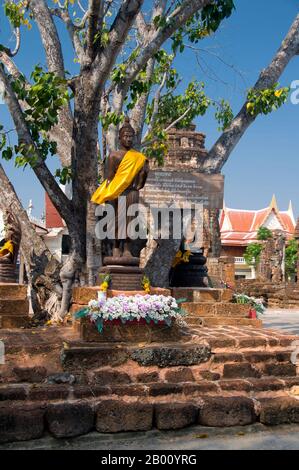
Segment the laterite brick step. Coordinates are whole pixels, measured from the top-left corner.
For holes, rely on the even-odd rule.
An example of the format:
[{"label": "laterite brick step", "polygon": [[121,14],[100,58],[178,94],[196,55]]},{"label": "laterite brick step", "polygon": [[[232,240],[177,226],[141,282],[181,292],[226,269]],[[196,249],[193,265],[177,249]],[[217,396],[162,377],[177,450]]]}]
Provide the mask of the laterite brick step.
[{"label": "laterite brick step", "polygon": [[11,283],[0,283],[0,300],[26,300],[27,298],[27,287],[28,286],[19,284]]},{"label": "laterite brick step", "polygon": [[241,317],[233,316],[235,317],[230,317],[226,318],[222,317],[219,318],[214,316],[213,317],[205,316],[199,317],[201,316],[190,316],[185,318],[186,323],[191,327],[196,326],[212,327],[223,326],[249,326],[257,328],[262,328],[263,324],[261,319],[252,319]]},{"label": "laterite brick step", "polygon": [[172,288],[172,295],[177,299],[186,299],[187,302],[201,302],[208,303],[223,302],[227,302],[231,301],[233,295],[233,291],[229,289],[204,288]]},{"label": "laterite brick step", "polygon": [[226,303],[222,302],[216,303],[192,302],[182,302],[182,307],[188,314],[193,316],[208,317],[222,317],[226,318],[231,317],[241,317],[246,318],[248,317],[249,309],[248,305],[232,303]]},{"label": "laterite brick step", "polygon": [[12,329],[17,328],[24,327],[28,326],[30,318],[28,314],[29,312],[29,303],[27,297],[27,287],[24,285],[15,284],[0,284],[0,329]]},{"label": "laterite brick step", "polygon": [[79,399],[60,400],[53,402],[46,401],[17,402],[11,401],[0,403],[0,443],[29,440],[40,438],[48,432],[55,438],[68,438],[86,434],[94,430],[103,433],[110,433],[132,431],[146,431],[154,428],[162,430],[180,429],[196,424],[209,427],[245,426],[258,422],[268,425],[274,425],[299,422],[299,400],[292,397],[275,395],[266,397],[254,398],[242,395],[226,396],[206,395],[191,397],[184,401],[178,396],[172,396],[171,400],[158,397],[149,397],[141,399],[137,397],[117,397],[113,396],[95,397],[88,399]]}]

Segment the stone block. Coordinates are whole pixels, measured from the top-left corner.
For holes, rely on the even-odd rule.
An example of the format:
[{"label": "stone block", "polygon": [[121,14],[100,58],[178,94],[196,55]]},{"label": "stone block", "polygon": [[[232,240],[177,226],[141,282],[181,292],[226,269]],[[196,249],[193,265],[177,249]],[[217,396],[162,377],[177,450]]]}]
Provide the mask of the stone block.
[{"label": "stone block", "polygon": [[26,393],[26,389],[25,388],[21,386],[10,385],[0,386],[0,401],[4,401],[9,400],[11,401],[16,400],[25,400],[27,395]]},{"label": "stone block", "polygon": [[16,284],[12,283],[0,283],[0,299],[3,300],[26,300],[27,298],[27,286],[25,285]]},{"label": "stone block", "polygon": [[192,425],[197,422],[198,416],[198,409],[195,405],[186,403],[162,403],[155,405],[154,418],[154,423],[157,428],[161,430],[171,430],[180,429]]},{"label": "stone block", "polygon": [[78,385],[80,386],[75,386],[73,389],[73,393],[74,397],[79,399],[82,398],[96,397],[103,396],[111,395],[111,391],[110,387],[106,386],[92,385]]},{"label": "stone block", "polygon": [[89,382],[95,384],[104,386],[105,385],[114,385],[127,384],[131,383],[131,379],[129,375],[126,373],[118,370],[112,369],[103,369],[105,370],[101,370],[93,372]]},{"label": "stone block", "polygon": [[216,381],[220,379],[221,377],[221,375],[219,373],[208,370],[204,370],[200,372],[200,376],[204,379],[210,381]]},{"label": "stone block", "polygon": [[38,383],[44,381],[47,375],[47,370],[45,367],[41,366],[36,366],[32,367],[15,367],[13,368],[13,372],[17,378],[18,382]]},{"label": "stone block", "polygon": [[154,397],[159,396],[175,394],[179,394],[183,392],[183,388],[181,384],[167,383],[155,383],[150,385],[149,391],[149,395]]},{"label": "stone block", "polygon": [[252,378],[248,379],[252,385],[254,391],[275,391],[284,389],[284,382],[275,378],[276,377],[263,377],[258,379]]},{"label": "stone block", "polygon": [[267,339],[263,337],[259,337],[251,336],[253,337],[242,338],[238,338],[239,347],[244,348],[256,348],[263,347],[267,346]]},{"label": "stone block", "polygon": [[27,299],[1,299],[0,297],[0,315],[22,315],[20,316],[27,314],[29,311],[29,303]]},{"label": "stone block", "polygon": [[140,365],[145,366],[154,366],[163,367],[182,366],[197,365],[208,361],[211,356],[211,347],[204,343],[202,344],[179,346],[157,346],[136,348],[131,350],[130,355],[131,359],[135,361]]},{"label": "stone block", "polygon": [[256,370],[250,363],[245,362],[240,364],[236,363],[237,364],[226,363],[224,364],[223,373],[223,378],[227,378],[232,379],[237,378],[260,377],[261,375],[260,371]]},{"label": "stone block", "polygon": [[95,286],[91,287],[74,287],[72,293],[72,299],[73,303],[81,305],[86,305],[88,304],[90,300],[96,300],[98,296],[99,286]]},{"label": "stone block", "polygon": [[146,431],[152,429],[153,417],[153,405],[138,402],[134,403],[128,403],[124,401],[116,400],[104,400],[97,406],[96,417],[96,428],[98,432],[106,433],[130,431]]},{"label": "stone block", "polygon": [[6,406],[0,406],[0,443],[4,443],[16,441],[25,441],[42,437],[44,430],[44,415],[45,411],[44,407],[26,404],[22,403],[22,406],[14,404],[4,405]]},{"label": "stone block", "polygon": [[251,363],[255,363],[276,362],[286,362],[290,360],[290,352],[280,351],[251,351],[249,352],[244,352],[244,356],[247,361]]},{"label": "stone block", "polygon": [[145,383],[158,382],[160,378],[158,372],[143,372],[145,373],[141,373],[136,376],[136,381],[141,383]]},{"label": "stone block", "polygon": [[230,380],[221,380],[219,381],[219,385],[223,391],[235,391],[250,392],[253,388],[251,384],[247,381],[240,379],[232,379]]},{"label": "stone block", "polygon": [[255,422],[256,418],[253,401],[249,398],[239,396],[241,397],[208,397],[204,398],[204,404],[201,406],[199,416],[199,424],[206,426],[221,427],[242,426],[251,424]]},{"label": "stone block", "polygon": [[205,380],[203,380],[197,383],[188,383],[183,385],[183,393],[186,395],[192,395],[194,394],[199,395],[213,392],[214,393],[218,393],[219,389],[216,383],[211,381]]},{"label": "stone block", "polygon": [[286,397],[278,397],[276,398],[272,398],[260,400],[261,404],[260,419],[261,423],[268,425],[274,425],[294,423],[299,423],[299,401],[294,398]]},{"label": "stone block", "polygon": [[[203,326],[211,328],[211,327],[224,326],[244,326],[248,327],[248,326],[256,328],[262,328],[263,325],[262,320],[256,319],[252,319],[240,317],[230,317],[226,318],[222,317],[203,317]],[[192,324],[188,318],[187,317],[187,322],[190,326]]]},{"label": "stone block", "polygon": [[53,404],[48,406],[45,417],[47,426],[50,432],[54,437],[59,438],[73,437],[88,433],[94,427],[94,413],[91,407],[86,403],[61,403],[57,404]]},{"label": "stone block", "polygon": [[296,376],[296,366],[295,364],[287,363],[281,363],[277,364],[269,363],[270,364],[265,364],[263,367],[263,371],[265,375],[279,376],[281,377],[288,376],[286,377]]},{"label": "stone block", "polygon": [[107,366],[116,366],[126,362],[129,356],[128,352],[126,348],[104,345],[93,345],[87,346],[82,341],[82,347],[78,345],[74,346],[70,345],[68,348],[64,348],[61,355],[61,358],[64,369],[68,369],[76,371],[83,369],[89,369]]},{"label": "stone block", "polygon": [[165,380],[168,382],[173,382],[171,383],[180,382],[191,382],[195,380],[191,369],[184,367],[186,368],[181,368],[174,370],[168,370],[165,374]]},{"label": "stone block", "polygon": [[141,397],[148,396],[149,389],[147,385],[141,384],[130,384],[128,385],[113,385],[109,388],[111,388],[111,393],[112,395],[125,396],[131,397],[133,396],[137,396]]},{"label": "stone block", "polygon": [[0,315],[0,328],[4,329],[8,329],[23,328],[28,327],[29,322],[31,318],[27,315]]},{"label": "stone block", "polygon": [[32,386],[29,391],[28,398],[30,400],[38,400],[42,401],[43,400],[48,401],[46,400],[66,399],[69,394],[69,387],[64,385],[39,385],[35,386]]},{"label": "stone block", "polygon": [[244,361],[244,358],[242,353],[222,353],[220,352],[213,355],[213,363],[217,364],[220,363],[231,363],[235,362],[239,363]]}]

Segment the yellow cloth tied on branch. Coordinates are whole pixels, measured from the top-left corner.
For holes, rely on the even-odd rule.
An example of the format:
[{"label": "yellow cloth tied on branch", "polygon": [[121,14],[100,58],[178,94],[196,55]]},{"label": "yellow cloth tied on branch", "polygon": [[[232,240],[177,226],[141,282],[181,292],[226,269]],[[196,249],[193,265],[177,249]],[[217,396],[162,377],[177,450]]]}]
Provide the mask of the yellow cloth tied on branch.
[{"label": "yellow cloth tied on branch", "polygon": [[107,201],[113,200],[119,197],[131,184],[136,176],[144,165],[146,158],[143,154],[136,151],[132,149],[125,154],[118,167],[114,177],[109,184],[107,180],[105,180],[92,196],[91,201],[97,204],[103,204]]},{"label": "yellow cloth tied on branch", "polygon": [[14,246],[12,242],[12,241],[9,240],[1,247],[0,252],[0,256],[4,256],[6,251],[12,254],[13,254],[14,250]]}]

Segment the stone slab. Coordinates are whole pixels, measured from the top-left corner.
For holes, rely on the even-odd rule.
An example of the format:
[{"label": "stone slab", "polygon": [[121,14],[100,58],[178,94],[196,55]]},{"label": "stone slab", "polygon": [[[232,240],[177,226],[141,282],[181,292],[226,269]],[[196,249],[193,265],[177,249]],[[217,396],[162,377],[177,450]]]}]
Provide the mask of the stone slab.
[{"label": "stone slab", "polygon": [[[256,319],[252,319],[240,317],[232,317],[228,318],[220,317],[222,318],[212,317],[204,317],[201,319],[199,318],[200,322],[203,326],[208,327],[226,326],[224,325],[233,326],[247,326],[257,328],[262,328],[263,324],[262,320]],[[198,319],[197,317],[187,317],[186,322],[191,326],[195,326]]]},{"label": "stone slab", "polygon": [[232,299],[233,291],[229,289],[205,288],[191,288],[187,287],[185,288],[181,287],[179,288],[172,288],[172,294],[176,299],[185,298],[187,302],[206,302],[210,303],[219,302],[228,302]]},{"label": "stone slab", "polygon": [[182,308],[192,316],[211,317],[224,317],[224,318],[237,316],[245,318],[248,317],[249,309],[248,305],[221,302],[217,303],[195,302],[186,302],[182,304]]}]

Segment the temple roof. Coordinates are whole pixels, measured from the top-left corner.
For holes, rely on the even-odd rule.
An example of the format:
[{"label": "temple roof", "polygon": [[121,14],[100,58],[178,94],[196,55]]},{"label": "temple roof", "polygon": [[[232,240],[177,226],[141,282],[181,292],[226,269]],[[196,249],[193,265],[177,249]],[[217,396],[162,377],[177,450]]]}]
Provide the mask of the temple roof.
[{"label": "temple roof", "polygon": [[269,206],[269,207],[259,210],[241,210],[228,208],[224,206],[221,214],[220,221],[221,239],[223,245],[232,246],[246,246],[250,243],[257,241],[257,235],[258,229],[262,226],[266,227],[272,231],[277,230],[283,231],[288,239],[293,238],[295,231],[296,222],[295,221],[291,201],[287,211],[279,211],[275,196],[274,195]]}]

